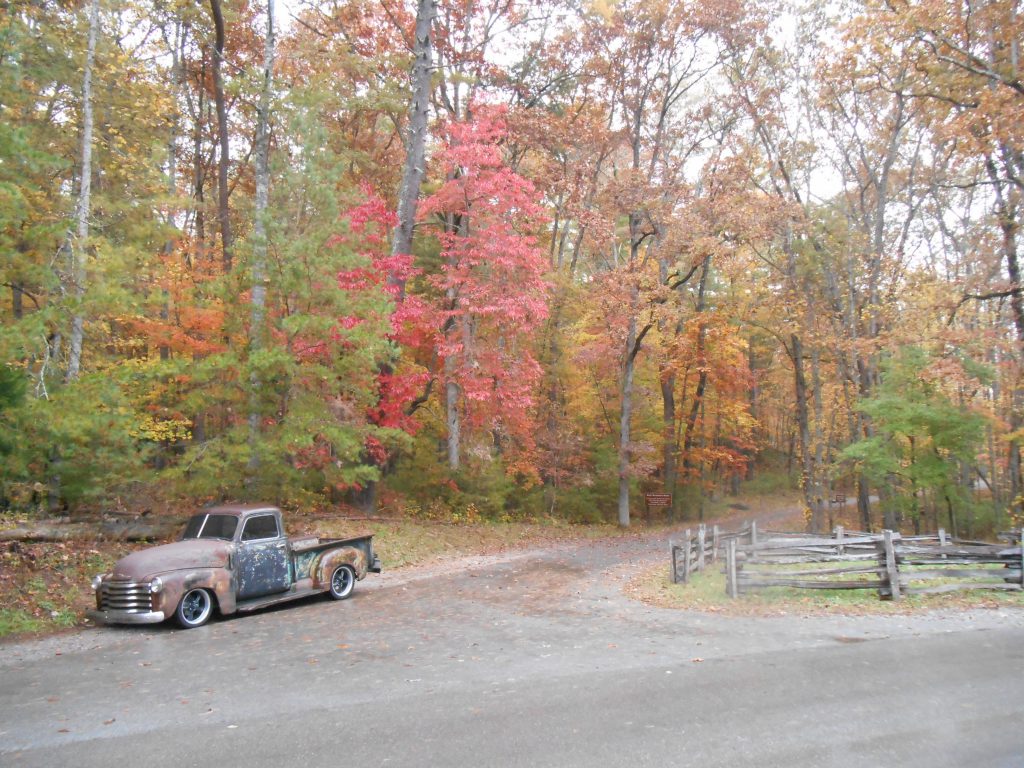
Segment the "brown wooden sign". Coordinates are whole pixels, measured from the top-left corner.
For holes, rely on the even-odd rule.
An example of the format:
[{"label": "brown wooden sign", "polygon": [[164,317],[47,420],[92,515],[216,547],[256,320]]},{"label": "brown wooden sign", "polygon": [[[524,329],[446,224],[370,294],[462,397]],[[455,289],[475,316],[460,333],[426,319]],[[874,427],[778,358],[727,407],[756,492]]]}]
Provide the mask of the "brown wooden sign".
[{"label": "brown wooden sign", "polygon": [[670,507],[672,504],[672,495],[665,493],[647,493],[645,496],[645,502],[648,507]]}]

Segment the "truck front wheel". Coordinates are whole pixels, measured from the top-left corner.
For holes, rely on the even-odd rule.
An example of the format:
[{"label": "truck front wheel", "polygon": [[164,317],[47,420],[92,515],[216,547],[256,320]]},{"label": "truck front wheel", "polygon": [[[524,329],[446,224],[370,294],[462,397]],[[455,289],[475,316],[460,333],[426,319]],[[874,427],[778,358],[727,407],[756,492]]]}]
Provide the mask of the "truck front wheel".
[{"label": "truck front wheel", "polygon": [[329,592],[331,597],[336,600],[342,600],[348,598],[351,594],[355,586],[356,578],[354,569],[349,565],[341,565],[335,569],[331,577]]},{"label": "truck front wheel", "polygon": [[176,619],[180,626],[187,629],[200,627],[208,621],[213,611],[213,602],[209,592],[205,589],[197,588],[189,591],[182,598],[175,613]]}]

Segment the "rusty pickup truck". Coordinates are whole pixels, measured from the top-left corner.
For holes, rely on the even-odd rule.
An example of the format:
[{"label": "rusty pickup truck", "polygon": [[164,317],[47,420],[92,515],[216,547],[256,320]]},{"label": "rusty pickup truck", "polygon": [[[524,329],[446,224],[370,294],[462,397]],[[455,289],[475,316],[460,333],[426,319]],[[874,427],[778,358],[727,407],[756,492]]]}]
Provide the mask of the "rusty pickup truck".
[{"label": "rusty pickup truck", "polygon": [[135,552],[118,561],[111,572],[94,577],[92,585],[96,595],[96,610],[88,612],[90,617],[101,622],[137,624],[157,623],[173,617],[184,628],[202,627],[215,612],[223,615],[245,612],[325,592],[338,601],[349,598],[356,584],[369,572],[380,573],[380,560],[373,554],[372,535],[349,539],[286,538],[280,510],[271,506],[233,505],[209,508],[191,517],[180,541]]}]

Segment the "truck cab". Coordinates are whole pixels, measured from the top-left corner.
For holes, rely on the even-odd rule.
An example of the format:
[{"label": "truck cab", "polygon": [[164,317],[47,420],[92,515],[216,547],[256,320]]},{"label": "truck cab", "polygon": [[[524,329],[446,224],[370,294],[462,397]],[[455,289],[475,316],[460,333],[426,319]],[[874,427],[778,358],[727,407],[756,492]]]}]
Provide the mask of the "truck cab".
[{"label": "truck cab", "polygon": [[286,591],[294,582],[289,549],[280,512],[277,508],[242,510],[237,515],[225,510],[213,510],[195,515],[190,520],[181,540],[230,537],[234,544],[231,554],[231,565],[236,577],[236,600],[241,601]]}]

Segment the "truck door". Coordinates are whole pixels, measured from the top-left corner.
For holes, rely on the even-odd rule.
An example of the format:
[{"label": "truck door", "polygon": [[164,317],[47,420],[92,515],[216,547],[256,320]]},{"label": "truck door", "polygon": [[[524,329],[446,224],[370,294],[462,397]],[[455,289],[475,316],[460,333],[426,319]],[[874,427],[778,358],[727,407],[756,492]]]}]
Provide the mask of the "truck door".
[{"label": "truck door", "polygon": [[252,515],[245,520],[236,554],[238,589],[238,599],[244,600],[287,590],[290,585],[290,574],[288,563],[287,541],[279,529],[277,516],[272,513]]}]

